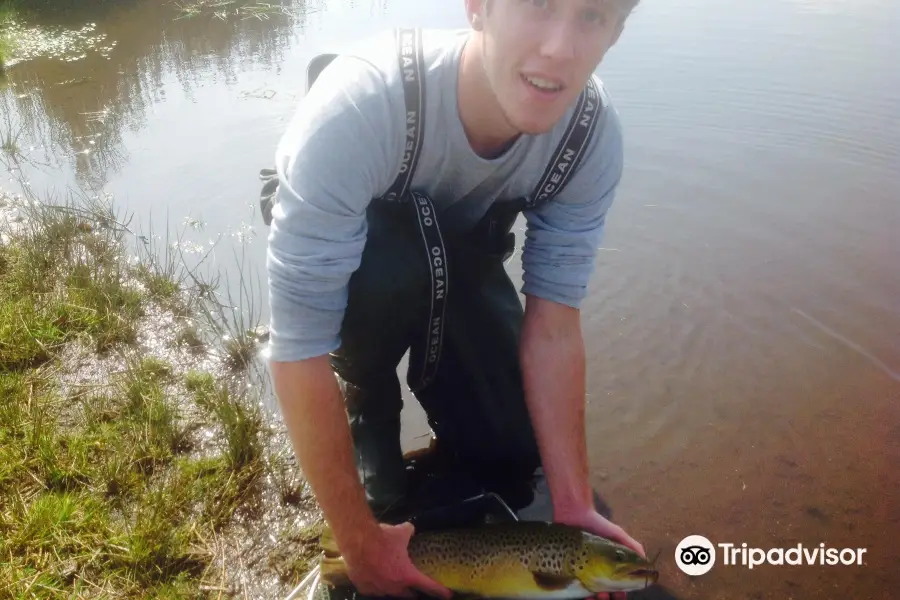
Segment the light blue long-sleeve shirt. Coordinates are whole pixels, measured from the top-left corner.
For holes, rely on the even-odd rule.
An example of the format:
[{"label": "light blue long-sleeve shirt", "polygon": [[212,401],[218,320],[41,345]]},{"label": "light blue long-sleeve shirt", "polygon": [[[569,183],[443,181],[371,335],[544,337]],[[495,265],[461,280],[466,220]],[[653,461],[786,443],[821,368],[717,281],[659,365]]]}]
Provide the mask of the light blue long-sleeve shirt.
[{"label": "light blue long-sleeve shirt", "polygon": [[[393,32],[389,32],[332,61],[302,101],[275,151],[279,186],[272,215],[267,258],[270,310],[270,357],[279,362],[323,355],[340,347],[339,331],[347,302],[348,280],[359,265],[366,239],[365,211],[370,201],[386,193],[400,167],[406,135],[406,112]],[[530,195],[563,136],[574,106],[551,131],[541,135],[522,135],[502,157],[490,160],[479,157],[470,147],[458,116],[456,83],[459,57],[468,31],[423,31],[426,80],[425,133],[412,188],[429,196],[438,211],[454,205],[454,226],[474,225],[494,201]],[[601,102],[597,124],[578,170],[552,202],[525,212],[527,224],[522,254],[523,292],[577,308],[586,295],[605,224],[623,169],[623,143],[619,119],[602,84],[597,79]]]}]

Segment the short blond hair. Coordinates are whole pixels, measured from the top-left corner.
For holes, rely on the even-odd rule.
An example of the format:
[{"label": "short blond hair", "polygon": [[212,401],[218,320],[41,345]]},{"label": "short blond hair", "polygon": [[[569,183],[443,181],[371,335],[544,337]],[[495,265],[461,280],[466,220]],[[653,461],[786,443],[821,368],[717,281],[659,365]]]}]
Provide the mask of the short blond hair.
[{"label": "short blond hair", "polygon": [[[611,1],[618,5],[620,9],[626,17],[630,15],[641,1],[639,0],[613,0]],[[485,12],[489,11],[489,7],[492,1],[493,0],[483,0],[483,7]]]}]

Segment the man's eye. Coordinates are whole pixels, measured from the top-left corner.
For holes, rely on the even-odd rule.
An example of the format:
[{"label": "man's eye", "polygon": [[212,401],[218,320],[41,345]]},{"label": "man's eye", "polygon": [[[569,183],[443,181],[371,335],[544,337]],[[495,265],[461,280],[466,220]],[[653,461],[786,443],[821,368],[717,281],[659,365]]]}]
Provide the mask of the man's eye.
[{"label": "man's eye", "polygon": [[604,25],[606,22],[606,16],[604,12],[592,9],[588,9],[583,12],[583,19],[587,22],[593,24],[597,24]]}]

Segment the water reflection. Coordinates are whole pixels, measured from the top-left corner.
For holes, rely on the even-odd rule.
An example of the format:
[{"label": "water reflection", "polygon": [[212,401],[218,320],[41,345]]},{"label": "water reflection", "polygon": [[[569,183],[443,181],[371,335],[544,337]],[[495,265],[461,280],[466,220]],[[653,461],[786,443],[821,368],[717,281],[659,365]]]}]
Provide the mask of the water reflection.
[{"label": "water reflection", "polygon": [[9,127],[20,134],[20,144],[30,158],[73,170],[78,185],[93,189],[101,188],[130,159],[123,135],[143,129],[157,104],[166,99],[166,82],[175,79],[189,101],[209,81],[233,85],[242,71],[278,63],[296,35],[303,30],[308,12],[305,0],[290,0],[282,10],[261,15],[205,13],[187,18],[174,4],[147,1],[118,5],[97,4],[93,11],[82,6],[77,15],[67,15],[68,19],[93,19],[86,24],[75,20],[69,26],[54,24],[62,18],[56,14],[28,25],[44,30],[53,55],[25,60],[9,69],[6,88],[0,94],[0,111],[12,117]]}]

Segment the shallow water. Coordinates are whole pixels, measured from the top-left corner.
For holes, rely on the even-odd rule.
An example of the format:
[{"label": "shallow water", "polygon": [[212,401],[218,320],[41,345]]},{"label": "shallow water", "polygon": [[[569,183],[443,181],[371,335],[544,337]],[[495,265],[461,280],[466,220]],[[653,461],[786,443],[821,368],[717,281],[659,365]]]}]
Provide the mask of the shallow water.
[{"label": "shallow water", "polygon": [[[599,257],[595,283],[584,313],[589,360],[588,435],[595,484],[615,509],[614,516],[653,553],[662,550],[663,584],[680,598],[890,598],[900,582],[900,474],[900,107],[899,43],[888,37],[900,28],[900,5],[889,0],[644,1],[600,71],[626,127],[626,173]],[[335,1],[292,5],[288,15],[224,20],[206,14],[184,19],[170,3],[135,1],[48,18],[40,25],[84,32],[77,48],[13,65],[0,89],[0,133],[17,132],[15,160],[3,158],[37,190],[77,185],[110,192],[143,230],[197,219],[203,228],[186,230],[187,250],[215,246],[216,266],[233,269],[242,250],[255,285],[264,282],[265,229],[256,211],[259,169],[270,165],[275,143],[304,88],[306,61],[354,36],[397,25],[465,26],[462,3],[427,0]],[[758,547],[867,547],[864,566],[717,567],[705,576],[689,578],[674,567],[674,547],[688,534]],[[425,430],[413,401],[406,412],[406,444],[418,445]]]}]

